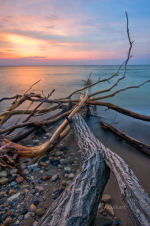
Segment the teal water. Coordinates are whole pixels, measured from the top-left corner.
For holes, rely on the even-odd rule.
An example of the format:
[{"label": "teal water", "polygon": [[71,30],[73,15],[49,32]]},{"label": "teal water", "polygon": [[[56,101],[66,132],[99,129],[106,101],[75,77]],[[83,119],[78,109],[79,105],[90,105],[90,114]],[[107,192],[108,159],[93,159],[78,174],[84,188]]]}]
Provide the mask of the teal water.
[{"label": "teal water", "polygon": [[[102,79],[109,76],[117,71],[118,66],[29,66],[24,67],[0,67],[0,98],[6,96],[12,96],[16,94],[21,94],[27,90],[33,83],[39,80],[41,81],[37,85],[33,87],[32,91],[40,92],[42,91],[46,94],[55,88],[56,90],[52,98],[59,97],[64,97],[69,94],[73,91],[83,86],[83,81],[81,80],[86,80],[92,72],[92,80],[96,82],[99,78]],[[149,83],[137,89],[132,89],[122,92],[111,98],[104,99],[105,102],[110,102],[126,108],[130,110],[135,111],[141,114],[150,115],[150,83]],[[150,143],[150,138],[149,134],[150,128],[149,123],[142,121],[133,119],[110,110],[106,112],[106,108],[100,107],[99,106],[98,111],[103,120],[112,123],[119,128],[123,128],[125,132],[127,132],[134,137],[144,141],[147,143]],[[115,90],[129,86],[137,85],[145,81],[150,79],[150,65],[145,66],[141,65],[135,66],[129,66],[126,75],[126,79],[122,80],[119,85],[109,92],[110,93],[114,92]],[[113,84],[118,78],[117,77],[113,79],[112,78],[111,83],[105,82],[106,83],[101,83],[89,89],[89,94],[98,90],[107,88]],[[4,111],[10,103],[8,100],[4,102],[0,103],[0,112]],[[27,110],[29,103],[23,107]],[[136,132],[140,129],[140,132]]]},{"label": "teal water", "polygon": [[[55,88],[56,90],[53,97],[64,97],[68,94],[77,89],[81,87],[83,84],[82,80],[86,80],[91,72],[93,81],[95,81],[100,78],[108,77],[117,70],[118,66],[26,66],[24,67],[0,67],[0,97],[16,95],[14,94],[18,93],[22,93],[26,90],[35,82],[40,79],[41,80],[33,89],[33,91],[39,91],[44,90],[45,94],[49,92]],[[114,97],[105,100],[136,111],[143,114],[150,114],[150,83],[138,89],[134,89],[128,90],[118,94]],[[146,80],[150,79],[150,65],[145,66],[141,65],[136,66],[128,66],[127,74],[126,75],[126,79],[120,82],[118,86],[109,93],[111,93],[116,90],[127,86],[136,85],[141,83]],[[111,84],[105,82],[97,85],[88,91],[91,92],[108,87],[115,82],[117,78],[111,80]],[[0,104],[0,111],[4,110],[4,104]]]}]

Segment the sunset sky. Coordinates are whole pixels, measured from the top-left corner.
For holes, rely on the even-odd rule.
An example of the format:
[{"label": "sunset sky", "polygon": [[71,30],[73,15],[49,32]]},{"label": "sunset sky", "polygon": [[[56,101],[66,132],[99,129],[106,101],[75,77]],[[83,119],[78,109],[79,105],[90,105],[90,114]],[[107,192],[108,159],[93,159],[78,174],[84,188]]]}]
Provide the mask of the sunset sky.
[{"label": "sunset sky", "polygon": [[126,32],[126,27],[125,12],[127,10],[129,17],[131,37],[135,42],[133,50],[131,64],[150,64],[150,0],[64,0],[6,0],[0,0],[0,65],[47,65],[90,64],[119,64],[126,56],[128,48],[128,42]]}]

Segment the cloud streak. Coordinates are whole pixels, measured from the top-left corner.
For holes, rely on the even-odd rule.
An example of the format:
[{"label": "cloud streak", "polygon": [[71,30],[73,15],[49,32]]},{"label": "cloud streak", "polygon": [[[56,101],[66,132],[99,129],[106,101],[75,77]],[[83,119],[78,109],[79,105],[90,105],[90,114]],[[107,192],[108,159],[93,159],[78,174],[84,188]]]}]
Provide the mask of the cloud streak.
[{"label": "cloud streak", "polygon": [[[134,34],[137,44],[134,50],[135,62],[136,60],[136,55],[138,60],[144,58],[146,63],[149,59],[148,53],[150,49],[150,29],[148,25],[150,21],[150,17],[147,12],[147,8],[150,4],[147,0],[143,0],[142,8],[139,0],[135,4],[128,0],[124,1],[110,0],[93,1],[79,0],[75,1],[71,0],[66,0],[65,3],[61,0],[56,1],[50,0],[32,0],[28,1],[12,0],[6,0],[4,1],[0,0],[1,7],[0,10],[0,65],[10,63],[11,59],[13,64],[17,64],[17,62],[29,62],[30,60],[41,63],[51,64],[53,62],[60,64],[66,62],[66,64],[73,62],[83,62],[96,61],[102,62],[107,60],[108,64],[116,59],[116,63],[118,63],[120,59],[124,58],[128,47],[128,43],[125,30],[125,22],[124,11],[129,9],[131,17],[131,25],[133,29],[131,29]],[[131,10],[131,4],[135,11]]]}]

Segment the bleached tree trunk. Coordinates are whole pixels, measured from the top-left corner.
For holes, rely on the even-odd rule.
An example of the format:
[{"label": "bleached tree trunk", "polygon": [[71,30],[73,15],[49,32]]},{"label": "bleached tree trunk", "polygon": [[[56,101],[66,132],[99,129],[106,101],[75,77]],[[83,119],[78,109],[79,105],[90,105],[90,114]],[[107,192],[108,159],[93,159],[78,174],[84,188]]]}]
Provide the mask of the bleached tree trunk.
[{"label": "bleached tree trunk", "polygon": [[104,158],[112,170],[117,180],[123,200],[125,203],[131,215],[135,225],[150,226],[150,200],[148,196],[140,184],[137,178],[133,172],[128,166],[123,159],[109,149],[104,146],[93,134],[90,130],[83,118],[77,113],[72,119],[71,127],[74,133],[81,151],[82,149],[83,161],[81,171],[76,177],[71,185],[67,188],[58,201],[54,203],[53,207],[49,209],[39,224],[41,226],[72,226],[93,226],[98,205],[106,183],[108,179],[109,175],[109,169],[104,162]]},{"label": "bleached tree trunk", "polygon": [[79,148],[82,152],[83,162],[80,173],[76,176],[73,182],[64,192],[57,202],[54,203],[53,207],[49,209],[39,224],[41,226],[49,226],[47,225],[56,226],[94,226],[95,217],[97,212],[98,205],[100,201],[103,191],[109,177],[109,169],[104,160],[96,140],[95,140],[94,136],[84,121],[80,120],[80,117],[72,117],[73,123],[71,123],[71,127],[77,140]]}]

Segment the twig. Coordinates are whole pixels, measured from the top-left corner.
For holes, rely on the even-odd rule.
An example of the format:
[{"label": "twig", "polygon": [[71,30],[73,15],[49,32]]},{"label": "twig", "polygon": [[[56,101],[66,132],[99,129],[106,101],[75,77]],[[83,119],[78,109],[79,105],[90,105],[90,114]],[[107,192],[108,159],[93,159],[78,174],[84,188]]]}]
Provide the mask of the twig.
[{"label": "twig", "polygon": [[44,101],[43,99],[43,102],[39,103],[34,109],[31,113],[23,122],[27,122],[36,112],[38,109],[45,101],[46,100],[49,99],[50,95],[51,97],[55,90],[56,89],[54,89],[50,92],[52,93],[49,93],[45,99]]}]

